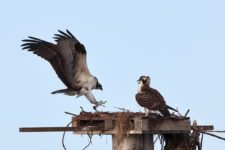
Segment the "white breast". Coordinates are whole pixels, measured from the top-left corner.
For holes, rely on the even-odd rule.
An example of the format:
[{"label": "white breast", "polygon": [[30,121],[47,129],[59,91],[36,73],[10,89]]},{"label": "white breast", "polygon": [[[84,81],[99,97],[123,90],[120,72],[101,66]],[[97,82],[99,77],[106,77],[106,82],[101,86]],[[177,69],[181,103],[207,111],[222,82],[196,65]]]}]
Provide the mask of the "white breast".
[{"label": "white breast", "polygon": [[95,88],[96,86],[96,81],[94,77],[89,77],[87,81],[84,85],[84,87],[88,89],[89,90],[91,90]]},{"label": "white breast", "polygon": [[142,93],[141,88],[143,87],[143,83],[141,82],[138,83],[137,91],[138,93]]}]

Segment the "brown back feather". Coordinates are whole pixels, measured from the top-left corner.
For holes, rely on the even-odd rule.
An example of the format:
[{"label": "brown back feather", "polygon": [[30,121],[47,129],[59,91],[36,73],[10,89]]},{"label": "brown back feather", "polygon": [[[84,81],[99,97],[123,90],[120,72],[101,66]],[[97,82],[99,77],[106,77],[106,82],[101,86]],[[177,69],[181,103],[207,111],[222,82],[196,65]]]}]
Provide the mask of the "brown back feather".
[{"label": "brown back feather", "polygon": [[55,36],[54,38],[56,39],[57,45],[59,52],[61,55],[64,63],[63,66],[65,71],[66,77],[73,87],[74,88],[80,88],[79,82],[78,79],[79,79],[81,74],[84,76],[86,75],[90,76],[91,75],[87,66],[86,57],[86,50],[83,44],[81,44],[67,29],[67,33],[63,32],[59,30],[59,33],[61,34],[55,34]]},{"label": "brown back feather", "polygon": [[142,89],[143,93],[137,93],[136,96],[136,100],[140,106],[145,107],[151,110],[157,110],[161,112],[164,116],[170,116],[170,114],[167,108],[165,101],[163,97],[157,90],[150,87],[146,85],[147,86],[143,86]]}]

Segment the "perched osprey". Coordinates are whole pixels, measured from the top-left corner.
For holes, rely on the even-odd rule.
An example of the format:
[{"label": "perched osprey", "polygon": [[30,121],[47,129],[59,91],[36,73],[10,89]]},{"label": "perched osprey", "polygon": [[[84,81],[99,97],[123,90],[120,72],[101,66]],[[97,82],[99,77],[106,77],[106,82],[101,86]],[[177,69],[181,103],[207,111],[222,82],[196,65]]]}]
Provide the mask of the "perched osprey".
[{"label": "perched osprey", "polygon": [[23,50],[25,49],[32,52],[48,61],[51,65],[60,79],[65,84],[67,88],[59,90],[52,92],[52,94],[61,93],[72,96],[77,95],[77,97],[84,95],[90,102],[95,105],[94,109],[98,106],[106,103],[102,101],[97,102],[94,96],[90,90],[97,89],[103,90],[102,86],[99,82],[97,78],[90,73],[87,65],[86,56],[86,50],[83,44],[78,41],[67,29],[66,33],[58,30],[59,34],[55,34],[54,40],[58,43],[54,44],[34,37],[28,37],[28,39],[22,40],[25,43],[21,45]]},{"label": "perched osprey", "polygon": [[148,76],[141,76],[138,80],[138,92],[136,95],[136,100],[140,106],[144,107],[145,109],[145,113],[146,117],[148,115],[150,111],[158,111],[164,116],[170,116],[170,112],[168,111],[168,107],[170,106],[167,106],[165,101],[162,95],[156,90],[150,87],[150,77]]}]

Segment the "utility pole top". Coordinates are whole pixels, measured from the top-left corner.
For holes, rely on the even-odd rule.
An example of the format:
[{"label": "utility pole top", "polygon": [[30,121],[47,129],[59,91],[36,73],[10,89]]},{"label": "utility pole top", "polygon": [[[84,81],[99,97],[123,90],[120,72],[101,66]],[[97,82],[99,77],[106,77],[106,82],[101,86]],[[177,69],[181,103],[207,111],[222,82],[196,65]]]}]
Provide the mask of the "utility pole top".
[{"label": "utility pole top", "polygon": [[[167,117],[163,117],[156,114],[151,114],[150,116],[146,116],[142,113],[138,112],[128,112],[98,112],[94,113],[88,112],[81,112],[80,115],[74,115],[71,122],[73,127],[36,127],[20,128],[20,132],[60,132],[71,131],[75,134],[83,134],[92,135],[96,134],[101,135],[112,135],[112,150],[140,150],[138,149],[146,150],[154,150],[153,135],[156,134],[164,135],[167,143],[167,147],[169,147],[164,150],[172,150],[170,143],[173,143],[174,136],[178,143],[187,138],[189,139],[188,144],[200,136],[198,131],[208,131],[213,130],[213,125],[200,126],[196,123],[192,125],[189,117],[175,116]],[[194,139],[190,136],[191,130],[193,134],[196,130]],[[180,150],[187,150],[184,148],[180,147]]]}]

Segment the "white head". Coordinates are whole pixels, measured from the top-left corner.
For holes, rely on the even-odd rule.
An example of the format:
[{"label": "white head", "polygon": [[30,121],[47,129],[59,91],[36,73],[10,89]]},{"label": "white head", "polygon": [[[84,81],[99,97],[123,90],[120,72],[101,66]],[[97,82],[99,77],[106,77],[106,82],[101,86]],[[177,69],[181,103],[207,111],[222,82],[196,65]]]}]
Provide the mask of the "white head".
[{"label": "white head", "polygon": [[150,84],[150,77],[148,76],[139,76],[141,77],[137,80],[138,84],[138,92],[141,93],[141,91],[142,93],[141,88],[145,85],[149,86]]}]

